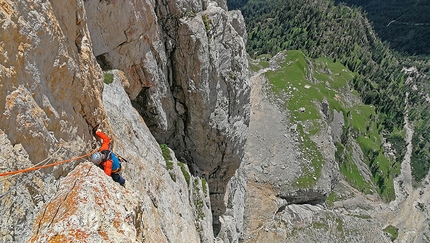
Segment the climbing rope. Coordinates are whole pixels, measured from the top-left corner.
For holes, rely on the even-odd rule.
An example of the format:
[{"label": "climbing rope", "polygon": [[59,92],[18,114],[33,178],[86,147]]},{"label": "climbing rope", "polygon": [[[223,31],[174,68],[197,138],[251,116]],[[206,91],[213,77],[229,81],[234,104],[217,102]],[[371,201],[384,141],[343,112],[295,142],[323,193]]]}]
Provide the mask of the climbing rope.
[{"label": "climbing rope", "polygon": [[[50,156],[36,164],[35,166],[38,166],[44,163],[45,164],[55,156],[63,147],[63,145],[61,144],[59,144],[59,148]],[[15,173],[17,174],[7,176],[4,178],[0,179],[0,183],[6,180],[8,180],[20,174],[21,173]]]},{"label": "climbing rope", "polygon": [[27,172],[36,170],[44,168],[51,167],[57,165],[68,163],[76,160],[84,158],[89,156],[95,152],[99,150],[98,149],[89,153],[73,158],[67,160],[59,161],[49,164],[45,165],[32,167],[20,170],[13,171],[2,173],[0,173],[0,177],[4,176],[17,174]]},{"label": "climbing rope", "polygon": [[[33,177],[36,172],[35,170],[33,173],[32,173],[15,185],[13,187],[9,188],[9,190],[4,193],[0,195],[0,199],[4,197],[8,194],[13,191],[20,186],[25,183],[31,178]],[[35,165],[37,166],[43,163],[46,164],[61,150],[62,146],[60,143],[60,146],[57,151],[55,151],[52,155],[47,158],[43,160],[37,164]],[[9,180],[18,175],[19,175],[18,172],[17,174],[6,176],[6,177],[1,179],[0,182],[0,183],[6,180]]]},{"label": "climbing rope", "polygon": [[[15,176],[21,173],[38,170],[39,169],[66,163],[74,161],[78,159],[84,158],[91,155],[93,153],[97,151],[98,150],[95,150],[90,153],[77,157],[62,161],[60,161],[50,164],[46,164],[49,160],[59,152],[62,147],[62,145],[60,145],[59,149],[50,156],[40,162],[34,167],[29,168],[15,171],[8,172],[0,174],[0,176],[6,176],[6,177],[0,180],[1,183],[5,180],[10,179]],[[15,190],[15,189],[23,184],[34,175],[35,171],[33,173],[23,180],[11,188],[6,192],[5,193],[0,195],[0,199],[1,199],[11,192]],[[39,166],[37,166],[41,164],[45,162],[45,165]]]}]

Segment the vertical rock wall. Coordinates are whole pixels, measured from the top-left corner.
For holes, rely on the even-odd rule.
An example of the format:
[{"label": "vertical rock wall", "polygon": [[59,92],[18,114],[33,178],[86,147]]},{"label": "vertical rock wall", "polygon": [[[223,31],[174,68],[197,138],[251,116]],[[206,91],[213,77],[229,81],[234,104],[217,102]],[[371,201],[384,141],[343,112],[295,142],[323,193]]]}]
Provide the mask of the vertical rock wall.
[{"label": "vertical rock wall", "polygon": [[39,214],[33,226],[32,242],[49,242],[57,240],[71,242],[102,242],[106,241],[125,242],[213,242],[212,220],[207,185],[199,178],[191,176],[186,166],[180,165],[172,153],[169,161],[163,158],[160,147],[153,137],[138,113],[131,105],[130,101],[121,84],[127,82],[122,72],[114,71],[114,82],[105,86],[103,94],[104,106],[109,117],[108,124],[113,130],[109,135],[113,140],[113,150],[116,155],[126,158],[128,162],[122,162],[122,175],[126,180],[125,189],[116,183],[99,168],[89,163],[80,164],[76,169],[65,178],[61,180],[58,191],[44,207],[43,212]]},{"label": "vertical rock wall", "polygon": [[[103,100],[113,132],[110,136],[114,138],[114,152],[128,159],[129,163],[124,163],[123,174],[127,184],[137,192],[144,200],[146,206],[142,222],[147,230],[147,236],[151,235],[151,229],[161,229],[168,242],[212,242],[213,238],[212,225],[212,220],[208,195],[200,195],[197,191],[203,192],[197,178],[189,176],[188,183],[177,163],[176,157],[172,156],[171,166],[167,166],[167,162],[161,154],[160,147],[138,113],[133,107],[119,80],[124,76],[121,72],[115,71],[115,80],[111,85],[106,85],[103,94]],[[197,195],[201,199],[196,199]]]},{"label": "vertical rock wall", "polygon": [[0,11],[2,22],[0,45],[0,77],[1,81],[0,92],[0,125],[13,144],[21,143],[33,161],[39,161],[45,158],[50,150],[55,149],[58,142],[74,141],[79,138],[80,142],[73,145],[82,149],[89,140],[89,129],[97,120],[106,117],[101,108],[100,82],[102,74],[92,54],[91,43],[86,25],[85,10],[82,1],[72,2],[66,9],[61,3],[46,1],[38,1],[34,2],[20,1],[16,2],[2,1],[2,7]]},{"label": "vertical rock wall", "polygon": [[[70,1],[65,2],[44,0],[38,1],[13,1],[1,0],[0,6],[0,141],[2,145],[0,151],[0,172],[11,171],[71,158],[91,151],[92,137],[89,132],[92,126],[106,118],[101,101],[101,87],[102,73],[92,53],[91,42],[86,24],[86,17],[83,1]],[[0,213],[9,219],[0,221],[0,242],[24,242],[29,235],[30,225],[45,202],[51,198],[55,188],[55,179],[65,175],[76,163],[72,163],[62,166],[52,167],[35,172],[0,178]]]},{"label": "vertical rock wall", "polygon": [[[41,171],[38,171],[27,174],[4,177],[0,177],[0,213],[2,216],[2,220],[0,220],[0,242],[24,242],[29,238],[32,225],[38,213],[42,209],[44,203],[50,199],[55,192],[56,185],[53,176],[46,176]],[[1,172],[8,171],[12,168],[25,168],[34,166],[29,158],[29,156],[21,144],[17,144],[13,145],[7,137],[7,134],[0,130],[0,164]]]},{"label": "vertical rock wall", "polygon": [[183,121],[185,127],[183,134],[172,134],[176,137],[175,141],[183,140],[185,150],[178,153],[194,163],[199,173],[209,178],[212,204],[215,216],[224,213],[225,207],[223,200],[227,184],[240,164],[247,135],[249,120],[249,104],[250,90],[247,69],[248,65],[246,57],[245,42],[241,35],[246,33],[243,23],[243,19],[239,12],[233,12],[227,13],[216,6],[210,5],[207,10],[199,13],[194,17],[181,19],[178,32],[180,33],[177,49],[174,59],[177,63],[174,69],[175,79],[178,85],[174,95],[176,102],[186,108]]},{"label": "vertical rock wall", "polygon": [[180,159],[190,164],[194,173],[207,178],[209,182],[212,205],[216,215],[222,214],[225,210],[223,199],[227,183],[239,165],[242,158],[249,120],[249,96],[250,90],[247,72],[248,66],[245,47],[246,35],[244,20],[239,11],[226,12],[225,4],[209,1],[132,1],[86,1],[85,6],[88,16],[88,23],[97,59],[104,69],[121,69],[129,80],[129,86],[125,89],[159,143],[166,143],[174,150]]},{"label": "vertical rock wall", "polygon": [[[203,187],[203,181],[208,181],[211,206],[204,200],[205,194],[192,192],[190,202],[172,199],[203,211],[192,226],[191,234],[198,235],[192,230],[197,228],[200,241],[211,242],[213,238],[211,226],[207,222],[212,220],[209,210],[220,216],[225,210],[224,195],[227,183],[240,163],[246,138],[249,119],[249,84],[247,74],[248,65],[245,52],[246,33],[243,18],[239,12],[226,12],[225,1],[65,1],[18,1],[0,0],[0,118],[1,142],[8,145],[0,152],[13,155],[2,157],[0,171],[11,171],[45,163],[73,158],[88,153],[97,147],[90,129],[100,123],[110,135],[118,118],[108,117],[101,99],[104,78],[101,68],[108,70],[115,68],[122,70],[127,81],[126,91],[159,143],[165,143],[174,149],[179,158],[190,165],[194,174],[198,176],[196,185]],[[76,160],[65,165],[47,168],[36,173],[19,175],[1,182],[1,211],[11,211],[10,220],[1,225],[3,238],[24,242],[29,234],[29,227],[42,207],[53,195],[57,179],[67,175],[71,169],[84,160]],[[136,166],[128,176],[139,178],[135,184],[146,185],[139,191],[150,196],[151,201],[165,203],[162,209],[169,210],[169,197],[175,190],[164,190],[169,184],[160,183],[157,177],[139,177],[144,166]],[[175,236],[181,229],[167,224],[169,213],[158,221],[167,239],[176,240]],[[128,127],[126,131],[141,139],[141,131]],[[147,173],[161,174],[169,180],[169,174],[158,168]],[[142,151],[140,145],[132,150],[124,149],[131,157],[138,150]],[[194,219],[177,217],[180,213],[176,217],[183,224]],[[154,147],[158,143],[153,139],[146,141]],[[19,163],[14,163],[17,155],[22,157]],[[15,197],[18,189],[20,196]]]}]

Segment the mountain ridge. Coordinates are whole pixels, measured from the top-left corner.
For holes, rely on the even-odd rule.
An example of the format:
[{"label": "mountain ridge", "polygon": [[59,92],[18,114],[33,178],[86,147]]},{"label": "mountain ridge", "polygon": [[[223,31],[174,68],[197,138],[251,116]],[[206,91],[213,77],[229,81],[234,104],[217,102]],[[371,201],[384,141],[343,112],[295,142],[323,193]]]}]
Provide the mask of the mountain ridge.
[{"label": "mountain ridge", "polygon": [[[416,63],[398,59],[375,35],[367,20],[358,12],[346,6],[337,8],[329,2],[289,1],[302,8],[288,10],[294,23],[290,33],[299,38],[289,43],[303,50],[273,50],[276,55],[248,56],[245,44],[260,34],[283,37],[270,28],[279,16],[260,19],[260,31],[245,28],[245,19],[240,11],[227,11],[225,1],[78,1],[67,5],[57,2],[15,2],[1,0],[0,59],[0,171],[20,170],[38,164],[83,157],[98,149],[99,143],[91,132],[96,124],[113,139],[113,151],[127,159],[122,172],[127,186],[123,188],[84,158],[31,173],[1,178],[0,211],[6,220],[0,221],[0,242],[45,241],[59,239],[79,240],[94,237],[99,241],[215,242],[381,242],[424,241],[430,237],[428,225],[428,175],[423,169],[422,183],[413,185],[414,171],[408,170],[408,166],[425,159],[427,116],[420,100],[426,97],[426,76],[420,66],[409,68]],[[331,13],[335,24],[325,26],[337,42],[333,44],[324,35],[319,46],[309,38],[318,28],[313,29],[314,18],[327,16]],[[363,31],[365,37],[356,46],[349,31]],[[366,29],[341,29],[362,24]],[[370,52],[365,42],[371,42],[374,48]],[[333,50],[322,58],[318,53]],[[271,8],[269,0],[261,9]],[[273,45],[274,37],[263,44]]]}]

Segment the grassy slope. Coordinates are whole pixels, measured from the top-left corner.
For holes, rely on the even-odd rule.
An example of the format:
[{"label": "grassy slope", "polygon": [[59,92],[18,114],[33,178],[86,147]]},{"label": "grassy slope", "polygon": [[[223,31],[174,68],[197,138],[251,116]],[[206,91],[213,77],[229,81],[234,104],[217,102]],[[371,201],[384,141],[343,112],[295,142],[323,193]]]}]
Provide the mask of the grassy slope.
[{"label": "grassy slope", "polygon": [[[336,145],[338,149],[337,155],[338,159],[342,158],[340,165],[340,170],[350,184],[364,193],[370,193],[376,184],[378,193],[386,200],[394,199],[393,177],[399,173],[399,167],[391,160],[384,155],[382,148],[382,140],[378,130],[377,116],[373,107],[361,103],[349,105],[345,95],[350,92],[350,83],[355,75],[338,62],[334,62],[324,58],[314,59],[309,59],[300,51],[286,51],[286,59],[279,62],[280,68],[274,71],[269,71],[265,74],[271,84],[273,94],[282,101],[280,105],[289,111],[291,124],[298,124],[297,130],[303,139],[300,147],[302,153],[311,163],[303,167],[303,175],[297,179],[296,184],[303,188],[308,188],[315,184],[314,177],[319,178],[324,160],[316,144],[309,137],[318,133],[322,127],[322,117],[315,103],[326,100],[329,105],[330,113],[333,113],[333,109],[343,113],[345,118],[345,130],[349,139],[354,139],[360,146],[365,156],[364,161],[372,170],[372,183],[365,180],[352,160],[350,143]],[[259,64],[251,67],[255,70],[269,66],[266,55]],[[306,129],[301,125],[306,124]],[[299,110],[305,108],[304,112]]]},{"label": "grassy slope", "polygon": [[[414,132],[412,141],[413,149],[411,161],[412,173],[415,182],[420,183],[427,174],[430,168],[430,106],[427,99],[430,88],[429,83],[430,69],[429,62],[416,57],[406,57],[395,54],[376,36],[372,25],[361,10],[350,8],[343,4],[335,6],[331,0],[312,1],[308,0],[252,0],[248,1],[240,1],[241,10],[247,25],[248,34],[247,51],[252,56],[267,53],[275,54],[282,50],[290,50],[301,49],[310,56],[314,58],[325,56],[339,61],[350,69],[360,74],[354,80],[354,86],[366,104],[373,104],[378,114],[378,120],[383,122],[383,126],[378,124],[377,130],[384,130],[385,137],[396,151],[397,163],[400,163],[404,156],[405,146],[403,125],[404,120],[406,93],[408,97],[409,120],[414,127]],[[426,10],[430,3],[423,1],[415,1],[413,7],[416,11],[405,12],[404,6],[410,6],[411,1],[403,2],[399,0],[385,1],[355,0],[341,0],[350,3],[370,3],[383,6],[374,10],[377,17],[386,18],[390,21],[395,17],[396,23],[391,23],[390,28],[401,22],[414,23],[425,23],[425,19],[421,19],[423,15],[417,12]],[[401,70],[405,67],[417,67],[421,74],[407,75]],[[406,43],[413,46],[418,43],[426,43],[408,35]],[[379,170],[379,163],[372,163],[372,172],[376,175]],[[386,15],[389,11],[391,15],[393,9],[402,11],[396,16]],[[395,29],[394,34],[396,38],[403,35]],[[408,77],[412,77],[412,82],[406,82]],[[372,160],[376,159],[376,154],[372,154]],[[410,14],[419,19],[409,18]],[[378,184],[383,184],[383,180],[378,180]],[[376,21],[380,23],[389,24],[383,21]],[[414,31],[408,27],[406,31]],[[414,27],[422,28],[421,24]]]}]

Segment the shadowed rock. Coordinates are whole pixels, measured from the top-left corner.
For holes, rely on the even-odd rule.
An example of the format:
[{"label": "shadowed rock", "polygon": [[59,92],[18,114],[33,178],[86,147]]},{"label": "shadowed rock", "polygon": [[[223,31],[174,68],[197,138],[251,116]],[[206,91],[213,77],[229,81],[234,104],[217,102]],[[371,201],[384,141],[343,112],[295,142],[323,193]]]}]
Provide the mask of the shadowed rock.
[{"label": "shadowed rock", "polygon": [[101,1],[87,1],[85,4],[94,51],[101,65],[106,69],[118,69],[123,71],[130,82],[125,88],[132,101],[159,143],[164,143],[173,149],[179,158],[190,165],[193,173],[206,178],[209,182],[212,206],[215,214],[220,216],[226,209],[223,200],[227,184],[242,160],[249,122],[249,100],[250,90],[248,76],[248,66],[245,47],[247,35],[243,18],[239,11],[226,11],[225,1],[170,1],[153,3],[149,1],[136,2],[122,1],[117,2]]}]

